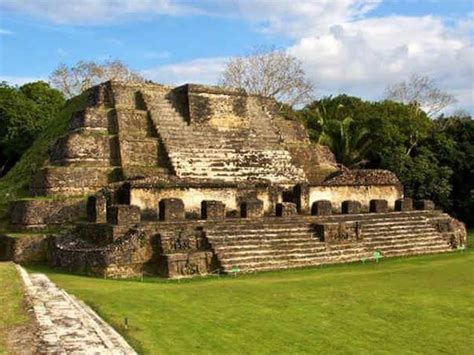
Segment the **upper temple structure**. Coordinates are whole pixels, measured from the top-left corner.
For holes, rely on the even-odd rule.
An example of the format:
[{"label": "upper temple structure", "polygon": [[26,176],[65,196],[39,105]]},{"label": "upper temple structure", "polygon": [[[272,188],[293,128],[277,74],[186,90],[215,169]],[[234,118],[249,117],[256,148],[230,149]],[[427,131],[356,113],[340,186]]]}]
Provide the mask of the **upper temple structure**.
[{"label": "upper temple structure", "polygon": [[466,234],[463,224],[436,209],[431,201],[414,201],[404,197],[402,185],[393,173],[383,170],[350,170],[338,164],[327,147],[311,143],[303,124],[280,117],[277,103],[269,98],[247,94],[243,91],[191,84],[175,87],[153,84],[131,84],[111,81],[92,88],[84,95],[82,107],[71,115],[68,129],[50,149],[49,158],[31,180],[30,197],[11,204],[11,225],[12,229],[45,231],[41,237],[24,240],[4,236],[0,244],[0,258],[21,261],[46,261],[75,272],[111,277],[129,277],[151,274],[172,277],[200,275],[212,273],[245,272],[354,261],[372,257],[377,252],[384,257],[449,251],[465,244]]}]

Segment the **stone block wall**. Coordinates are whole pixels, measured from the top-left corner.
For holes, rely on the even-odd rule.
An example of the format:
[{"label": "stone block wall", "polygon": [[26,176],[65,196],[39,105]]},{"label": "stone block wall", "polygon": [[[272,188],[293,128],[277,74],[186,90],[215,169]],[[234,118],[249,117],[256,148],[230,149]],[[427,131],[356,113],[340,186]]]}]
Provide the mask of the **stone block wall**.
[{"label": "stone block wall", "polygon": [[399,199],[395,201],[395,210],[398,211],[409,211],[413,210],[413,200],[410,198],[402,198],[404,199]]},{"label": "stone block wall", "polygon": [[358,201],[347,200],[342,202],[341,211],[344,214],[357,214],[361,213],[362,204]]},{"label": "stone block wall", "polygon": [[434,210],[435,208],[435,204],[430,200],[419,200],[415,201],[414,205],[417,210]]},{"label": "stone block wall", "polygon": [[196,216],[201,216],[201,203],[205,200],[213,200],[220,201],[225,204],[227,213],[239,214],[240,202],[250,198],[257,198],[263,201],[265,214],[273,214],[275,204],[281,201],[281,192],[274,191],[267,186],[260,186],[249,189],[235,185],[197,185],[169,187],[151,186],[144,184],[137,183],[132,185],[130,192],[130,203],[139,206],[144,213],[152,216],[156,214],[157,201],[168,198],[176,198],[181,199],[186,207],[186,212]]},{"label": "stone block wall", "polygon": [[369,208],[370,200],[377,199],[385,199],[391,208],[395,205],[395,201],[403,197],[403,190],[401,186],[393,185],[357,185],[335,186],[329,186],[319,185],[310,187],[310,197],[309,197],[311,205],[316,201],[321,200],[328,200],[339,209],[343,202],[347,200],[359,201],[362,206],[361,212],[368,212]]},{"label": "stone block wall", "polygon": [[202,123],[207,122],[216,129],[235,129],[248,128],[248,119],[247,96],[244,92],[236,90],[232,90],[193,84],[188,84],[181,87],[174,89],[187,96],[187,100],[190,123]]},{"label": "stone block wall", "polygon": [[317,236],[323,241],[327,243],[335,243],[356,242],[362,240],[362,234],[360,225],[356,222],[346,222],[332,223],[331,222],[327,223],[315,224],[315,231]]},{"label": "stone block wall", "polygon": [[104,108],[87,107],[84,109],[73,113],[71,119],[69,126],[70,131],[87,128],[91,130],[96,130],[106,132],[110,125],[109,118],[109,114],[108,110]]},{"label": "stone block wall", "polygon": [[164,255],[160,262],[159,274],[164,277],[173,278],[188,277],[208,274],[212,269],[213,259],[213,253],[209,251],[203,251],[201,252],[183,253]]},{"label": "stone block wall", "polygon": [[177,221],[185,219],[185,205],[181,199],[171,198],[167,198],[159,201],[159,219],[163,221]]},{"label": "stone block wall", "polygon": [[331,215],[332,213],[332,206],[331,201],[327,200],[321,200],[313,202],[311,212],[312,215],[322,216]]},{"label": "stone block wall", "polygon": [[262,218],[264,214],[263,201],[256,199],[251,199],[241,203],[240,211],[240,215],[242,218],[255,219]]},{"label": "stone block wall", "polygon": [[114,176],[118,173],[117,169],[106,167],[102,168],[96,167],[72,166],[64,167],[52,166],[48,166],[37,172],[34,177],[30,186],[30,191],[33,196],[82,196],[93,193],[105,186],[114,180]]},{"label": "stone block wall", "polygon": [[16,263],[27,264],[32,263],[47,262],[49,255],[50,238],[46,235],[39,234],[35,235],[31,234],[26,234],[24,235],[15,235],[14,237],[6,235],[0,235],[0,261],[12,261]]},{"label": "stone block wall", "polygon": [[52,163],[58,165],[68,165],[74,163],[82,163],[86,165],[107,166],[112,165],[110,148],[111,144],[111,140],[108,135],[94,131],[89,132],[75,131],[74,132],[58,139],[52,149],[50,157]]},{"label": "stone block wall", "polygon": [[225,204],[219,201],[211,200],[204,200],[201,204],[201,218],[207,220],[221,220],[225,219],[226,213]]},{"label": "stone block wall", "polygon": [[13,227],[30,228],[41,228],[50,225],[61,225],[73,222],[86,216],[86,202],[81,199],[72,198],[63,200],[45,199],[34,199],[20,200],[13,202],[10,206],[10,222]]},{"label": "stone block wall", "polygon": [[279,217],[285,217],[294,215],[298,214],[297,207],[296,203],[288,202],[277,203],[275,210],[276,210],[276,216]]},{"label": "stone block wall", "polygon": [[388,205],[387,200],[381,199],[374,199],[370,201],[369,208],[369,212],[376,213],[384,213],[388,212]]}]

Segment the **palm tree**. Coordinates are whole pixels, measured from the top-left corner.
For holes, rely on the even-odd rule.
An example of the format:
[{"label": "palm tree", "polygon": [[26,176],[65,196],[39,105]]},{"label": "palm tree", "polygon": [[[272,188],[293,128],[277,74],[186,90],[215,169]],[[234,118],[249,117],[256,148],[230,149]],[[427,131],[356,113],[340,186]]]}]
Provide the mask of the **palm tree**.
[{"label": "palm tree", "polygon": [[332,120],[327,125],[324,135],[321,140],[321,143],[330,147],[336,158],[337,162],[351,168],[359,167],[368,161],[364,159],[371,145],[371,141],[369,137],[369,131],[365,128],[353,124],[354,120],[350,117],[347,117],[342,120]]}]

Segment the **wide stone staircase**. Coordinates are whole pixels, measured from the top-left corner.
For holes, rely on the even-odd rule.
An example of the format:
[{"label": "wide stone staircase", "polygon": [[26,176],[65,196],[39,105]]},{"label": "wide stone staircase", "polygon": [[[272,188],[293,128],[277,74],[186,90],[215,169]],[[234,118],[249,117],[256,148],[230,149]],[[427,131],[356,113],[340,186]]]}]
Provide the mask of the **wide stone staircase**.
[{"label": "wide stone staircase", "polygon": [[[452,250],[447,240],[433,226],[428,215],[416,212],[411,214],[407,213],[373,214],[345,216],[295,218],[283,220],[276,218],[267,218],[262,221],[238,221],[219,224],[206,230],[206,236],[214,250],[223,272],[249,272],[293,268],[315,265],[357,261],[363,258],[372,259],[375,251],[379,251],[383,257],[388,257],[446,252]],[[321,223],[359,222],[361,227],[361,239],[336,243],[323,242],[315,231],[314,224]]]},{"label": "wide stone staircase", "polygon": [[163,142],[177,176],[202,179],[217,179],[225,181],[240,181],[250,179],[270,179],[276,182],[297,181],[304,180],[304,172],[293,165],[291,155],[281,144],[280,138],[272,126],[270,119],[263,111],[258,119],[250,119],[250,123],[248,128],[236,130],[221,131],[206,123],[189,124],[177,109],[172,96],[162,92],[152,92],[142,94],[151,118]]}]

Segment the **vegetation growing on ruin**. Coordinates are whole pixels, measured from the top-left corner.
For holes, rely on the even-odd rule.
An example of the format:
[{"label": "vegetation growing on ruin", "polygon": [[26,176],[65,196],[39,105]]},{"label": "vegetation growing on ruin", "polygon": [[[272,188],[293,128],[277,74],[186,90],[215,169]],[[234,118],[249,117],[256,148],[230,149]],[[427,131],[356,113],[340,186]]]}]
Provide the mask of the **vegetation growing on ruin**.
[{"label": "vegetation growing on ruin", "polygon": [[17,274],[13,263],[0,263],[0,315],[0,354],[6,353],[6,339],[8,338],[8,334],[14,332],[16,327],[20,326],[28,322],[28,318],[23,303],[23,298],[20,281]]},{"label": "vegetation growing on ruin", "polygon": [[[121,332],[137,349],[149,354],[176,353],[396,353],[404,352],[421,353],[469,353],[474,347],[472,335],[472,301],[474,286],[474,252],[468,250],[452,254],[381,260],[381,264],[369,263],[264,273],[258,275],[217,277],[177,281],[167,281],[147,277],[143,282],[108,280],[69,275],[46,270],[53,281],[88,303]],[[124,317],[128,318],[129,328],[124,328]],[[474,237],[471,231],[471,244]]]},{"label": "vegetation growing on ruin", "polygon": [[9,172],[4,177],[0,179],[0,220],[5,212],[9,201],[23,197],[26,197],[29,184],[34,173],[44,165],[48,158],[48,150],[59,136],[65,133],[68,125],[71,114],[75,111],[79,110],[85,106],[87,99],[87,92],[68,101],[65,106],[54,119],[49,122],[46,127],[38,138]]},{"label": "vegetation growing on ruin", "polygon": [[313,102],[302,109],[286,116],[304,121],[312,140],[330,147],[339,162],[349,167],[357,168],[386,169],[393,171],[400,179],[408,196],[418,199],[432,199],[439,207],[470,225],[474,225],[474,120],[468,115],[460,113],[447,117],[432,119],[415,103],[407,104],[390,101],[371,102],[352,96],[341,95],[334,97],[327,97]]}]

